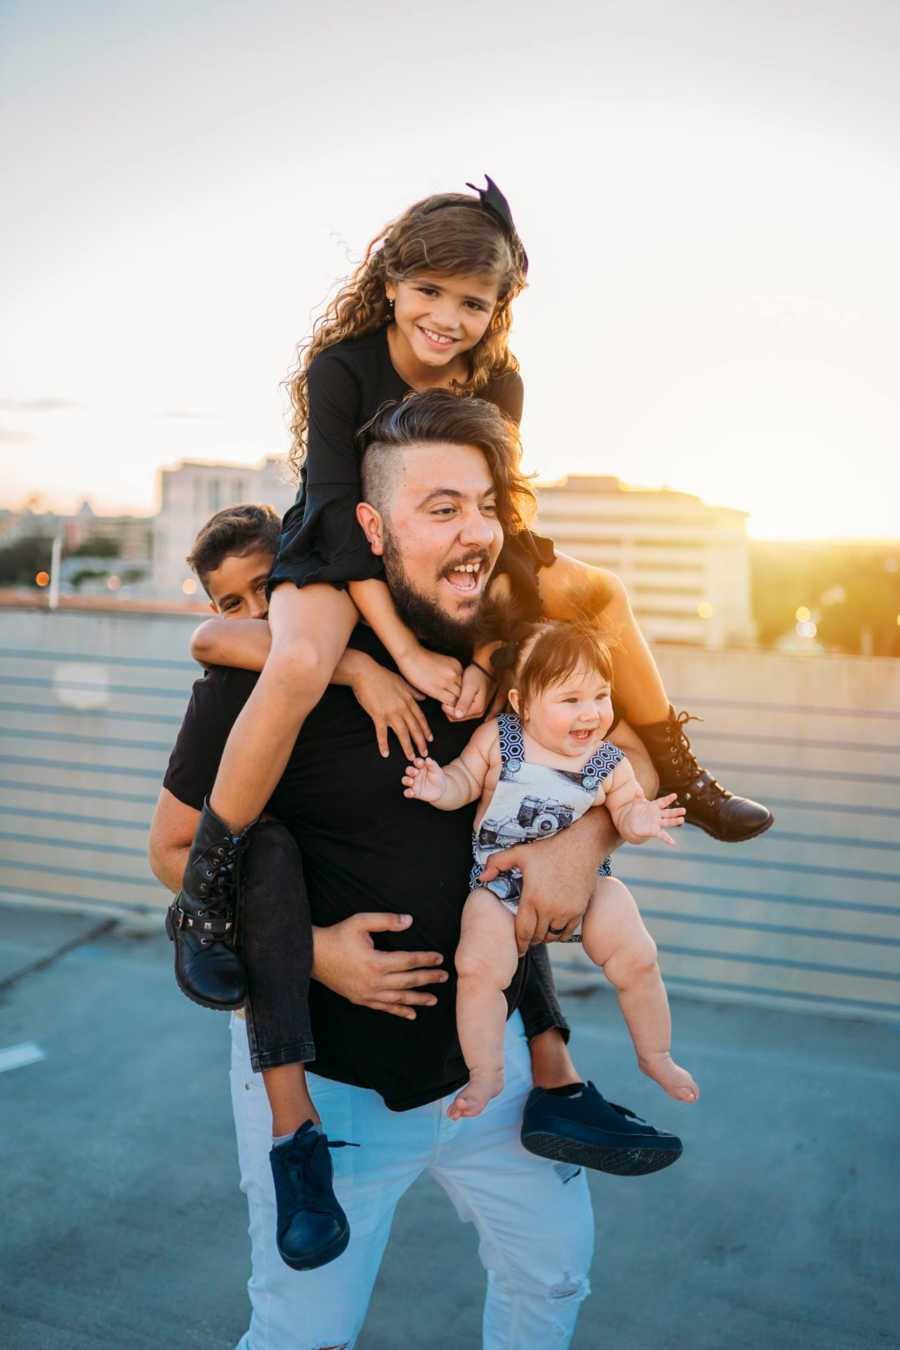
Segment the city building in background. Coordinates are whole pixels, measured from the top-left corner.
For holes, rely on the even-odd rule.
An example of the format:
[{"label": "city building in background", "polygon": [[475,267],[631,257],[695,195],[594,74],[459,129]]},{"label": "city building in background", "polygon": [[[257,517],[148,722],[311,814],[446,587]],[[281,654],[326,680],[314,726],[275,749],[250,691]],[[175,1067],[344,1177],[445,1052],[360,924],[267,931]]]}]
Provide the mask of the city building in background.
[{"label": "city building in background", "polygon": [[745,512],[708,505],[695,496],[669,490],[632,487],[613,477],[571,476],[559,482],[538,486],[538,529],[553,539],[560,551],[613,572],[625,583],[644,633],[652,641],[695,645],[715,649],[752,644],[756,636],[751,607],[751,576]]},{"label": "city building in background", "polygon": [[178,599],[196,592],[195,581],[185,561],[196,533],[212,514],[226,507],[249,502],[270,504],[280,515],[284,513],[294,500],[296,487],[288,478],[285,459],[269,455],[256,465],[242,465],[186,460],[159,472],[159,512],[153,519],[153,589],[156,597]]}]

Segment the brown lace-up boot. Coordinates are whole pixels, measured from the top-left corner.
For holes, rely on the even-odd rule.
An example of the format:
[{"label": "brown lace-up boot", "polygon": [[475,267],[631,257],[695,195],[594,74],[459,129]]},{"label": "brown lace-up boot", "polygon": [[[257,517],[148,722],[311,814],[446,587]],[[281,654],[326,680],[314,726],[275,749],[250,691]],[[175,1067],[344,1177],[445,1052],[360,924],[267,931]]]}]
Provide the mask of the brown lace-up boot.
[{"label": "brown lace-up boot", "polygon": [[689,720],[701,720],[685,712],[677,713],[670,707],[669,716],[664,722],[634,727],[646,747],[660,778],[659,795],[676,792],[679,804],[687,809],[685,823],[696,826],[722,842],[743,842],[763,833],[774,823],[774,816],[765,806],[750,799],[735,795],[723,787],[698,762],[692,751],[684,727]]}]

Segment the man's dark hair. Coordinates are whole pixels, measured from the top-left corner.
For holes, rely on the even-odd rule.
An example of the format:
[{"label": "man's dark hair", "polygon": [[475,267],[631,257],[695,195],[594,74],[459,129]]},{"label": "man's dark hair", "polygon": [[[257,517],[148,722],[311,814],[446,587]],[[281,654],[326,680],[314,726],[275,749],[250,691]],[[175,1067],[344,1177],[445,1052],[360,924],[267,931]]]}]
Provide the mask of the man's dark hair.
[{"label": "man's dark hair", "polygon": [[255,550],[268,551],[274,556],[277,552],[281,523],[280,518],[270,505],[242,504],[223,509],[212,516],[201,528],[194,541],[192,549],[186,560],[208,592],[207,579],[228,556],[243,556]]},{"label": "man's dark hair", "polygon": [[536,504],[535,494],[521,468],[521,443],[517,425],[491,402],[475,397],[460,396],[444,389],[410,394],[401,401],[382,408],[362,430],[360,437],[364,450],[362,473],[364,499],[387,517],[393,482],[395,451],[415,444],[444,442],[477,447],[485,456],[496,489],[498,516],[505,534],[514,534],[522,530],[532,518]]}]

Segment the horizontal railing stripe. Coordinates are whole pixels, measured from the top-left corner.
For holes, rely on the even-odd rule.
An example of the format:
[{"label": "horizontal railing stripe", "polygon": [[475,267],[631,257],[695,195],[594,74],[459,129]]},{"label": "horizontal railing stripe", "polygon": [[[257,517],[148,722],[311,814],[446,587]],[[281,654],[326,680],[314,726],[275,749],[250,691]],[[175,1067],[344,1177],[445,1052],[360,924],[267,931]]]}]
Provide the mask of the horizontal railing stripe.
[{"label": "horizontal railing stripe", "polygon": [[771,933],[786,936],[828,940],[873,945],[879,947],[900,947],[900,938],[817,929],[752,920],[737,920],[708,915],[695,915],[641,906],[641,913],[652,918],[681,923],[738,930],[756,933]]},{"label": "horizontal railing stripe", "polygon": [[[777,836],[779,842],[786,841],[840,847],[876,850],[900,851],[900,840],[870,840],[848,836],[821,835],[798,832],[785,832],[779,830]],[[66,815],[61,813],[45,812],[34,809],[7,807],[7,812],[63,821],[68,820],[99,825],[110,825],[110,820],[86,816]],[[123,822],[127,828],[144,828],[139,822]],[[16,788],[27,786],[40,790],[37,786],[16,784]],[[154,802],[155,798],[144,796],[143,801]],[[114,798],[120,798],[122,794],[109,794]],[[55,790],[71,791],[59,788]],[[15,785],[7,784],[10,788]]]},{"label": "horizontal railing stripe", "polygon": [[133,668],[139,667],[197,672],[197,664],[191,660],[144,657],[126,657],[97,652],[61,651],[41,651],[30,649],[0,648],[0,659],[7,657],[18,660],[27,660],[114,665]]},{"label": "horizontal railing stripe", "polygon": [[835,974],[857,978],[871,979],[900,984],[900,973],[880,971],[828,963],[802,961],[783,957],[774,957],[736,952],[723,952],[718,950],[697,948],[659,942],[660,949],[666,953],[701,958],[705,960],[717,960],[740,964],[746,963],[771,967],[827,974]]},{"label": "horizontal railing stripe", "polygon": [[95,735],[85,735],[66,732],[44,731],[37,731],[29,729],[4,728],[3,735],[8,737],[48,741],[60,744],[89,745],[97,747],[112,746],[120,748],[152,751],[169,752],[173,746],[171,741],[162,742],[140,741],[127,738],[104,736],[101,740]]},{"label": "horizontal railing stripe", "polygon": [[[803,704],[794,704],[753,700],[734,699],[711,697],[704,695],[702,699],[703,705],[753,711],[765,710],[810,716],[820,715],[829,717],[842,716],[850,718],[900,720],[900,711],[877,709],[866,709]],[[672,702],[678,704],[685,704],[696,700],[673,695]]]},{"label": "horizontal railing stripe", "polygon": [[801,991],[789,990],[695,977],[666,974],[667,985],[692,986],[797,1001],[823,1003],[853,1008],[867,1008],[872,1010],[896,1012],[900,1013],[900,1005],[890,1002],[828,994],[810,993]]},{"label": "horizontal railing stripe", "polygon": [[135,876],[127,876],[71,867],[60,867],[48,864],[8,860],[7,865],[11,870],[37,871],[65,877],[75,877],[124,885],[135,885],[159,888],[160,883],[151,877]]},{"label": "horizontal railing stripe", "polygon": [[15,783],[5,780],[0,780],[0,789],[72,796],[76,791],[79,798],[90,797],[102,800],[124,801],[141,804],[154,805],[157,799],[154,794],[132,793],[79,786],[76,790],[68,785],[46,783],[32,784],[21,780]]},{"label": "horizontal railing stripe", "polygon": [[[35,716],[49,716],[74,715],[81,719],[93,716],[108,720],[171,725],[177,729],[182,719],[178,715],[159,713],[142,713],[112,710],[105,708],[72,710],[55,705],[51,706],[19,703],[0,702],[0,712],[4,711]],[[109,739],[103,735],[103,741]],[[55,738],[60,738],[58,733]]]},{"label": "horizontal railing stripe", "polygon": [[753,764],[733,762],[724,762],[717,759],[713,767],[716,773],[756,774],[803,780],[852,782],[866,784],[900,785],[900,777],[895,776],[858,773],[842,770],[831,770],[814,768],[806,769],[768,764]]},{"label": "horizontal railing stripe", "polygon": [[35,757],[0,754],[0,763],[51,769],[57,771],[75,771],[79,773],[101,773],[107,775],[150,777],[160,782],[161,776],[159,768],[144,768],[115,766],[106,764],[94,764],[82,762],[50,760]]},{"label": "horizontal railing stripe", "polygon": [[185,699],[185,689],[150,687],[116,683],[111,683],[100,686],[95,682],[73,680],[67,676],[63,679],[43,677],[0,675],[0,684],[24,685],[30,688],[73,689],[95,692],[100,688],[105,692],[155,698]]},{"label": "horizontal railing stripe", "polygon": [[18,902],[22,899],[34,899],[46,901],[57,901],[75,907],[85,904],[101,905],[107,908],[111,914],[121,913],[128,914],[162,914],[165,898],[169,893],[160,885],[161,904],[155,905],[137,900],[119,901],[104,899],[94,896],[67,896],[64,892],[51,891],[42,889],[16,886],[12,888],[0,889],[0,900]]},{"label": "horizontal railing stripe", "polygon": [[681,851],[645,848],[645,856],[657,859],[665,857],[670,864],[699,863],[707,867],[714,866],[729,867],[759,871],[773,871],[805,875],[825,876],[858,881],[872,881],[893,883],[898,880],[897,872],[889,873],[773,860],[704,854]]},{"label": "horizontal railing stripe", "polygon": [[837,900],[773,893],[767,893],[693,883],[682,883],[617,873],[623,882],[638,889],[644,888],[665,890],[678,893],[707,895],[716,898],[733,899],[763,904],[772,903],[782,905],[811,907],[900,917],[900,906],[853,901]]},{"label": "horizontal railing stripe", "polygon": [[[135,857],[146,862],[146,852],[142,849],[137,849],[124,845],[118,845],[87,840],[48,840],[45,836],[0,831],[0,840],[44,847],[57,847],[67,851],[75,850]],[[16,866],[15,858],[3,859],[9,865]]]},{"label": "horizontal railing stripe", "polygon": [[[135,821],[100,817],[17,806],[3,808],[6,815],[24,816],[28,818],[75,824],[99,828],[126,829],[145,831],[149,828],[149,817],[142,821]],[[67,844],[71,841],[58,841]]]},{"label": "horizontal railing stripe", "polygon": [[767,804],[774,808],[798,809],[837,814],[875,815],[892,818],[900,818],[900,808],[863,804],[833,803],[819,800],[771,797],[767,793]]},{"label": "horizontal railing stripe", "polygon": [[880,744],[868,742],[824,740],[801,737],[782,737],[771,735],[708,730],[692,732],[691,740],[695,736],[705,742],[719,742],[724,741],[755,745],[763,745],[793,749],[802,748],[827,751],[844,751],[850,753],[870,752],[875,753],[900,753],[900,744]]},{"label": "horizontal railing stripe", "polygon": [[877,850],[900,850],[900,839],[867,839],[861,837],[786,831],[778,828],[770,838],[779,842],[811,843],[816,845]]}]

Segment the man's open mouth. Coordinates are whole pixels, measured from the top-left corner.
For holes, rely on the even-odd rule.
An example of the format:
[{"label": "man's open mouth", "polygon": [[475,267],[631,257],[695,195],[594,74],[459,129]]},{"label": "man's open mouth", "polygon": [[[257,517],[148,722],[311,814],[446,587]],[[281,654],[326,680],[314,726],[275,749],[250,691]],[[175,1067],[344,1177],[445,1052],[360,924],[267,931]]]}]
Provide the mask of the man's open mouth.
[{"label": "man's open mouth", "polygon": [[482,559],[470,560],[456,564],[444,572],[443,577],[456,591],[466,594],[473,594],[479,591],[483,585],[486,574],[486,566]]}]

